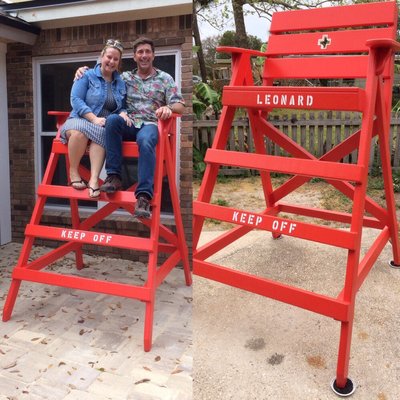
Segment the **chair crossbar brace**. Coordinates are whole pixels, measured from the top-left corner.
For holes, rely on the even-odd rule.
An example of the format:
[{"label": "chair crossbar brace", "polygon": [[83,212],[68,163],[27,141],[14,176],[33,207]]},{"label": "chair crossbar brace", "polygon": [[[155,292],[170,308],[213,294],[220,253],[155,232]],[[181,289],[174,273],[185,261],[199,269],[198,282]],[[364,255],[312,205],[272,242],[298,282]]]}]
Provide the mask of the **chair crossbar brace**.
[{"label": "chair crossbar brace", "polygon": [[196,202],[194,204],[194,212],[200,216],[206,217],[210,215],[218,215],[219,220],[249,227],[253,229],[263,230],[277,233],[322,243],[342,248],[351,249],[355,249],[355,237],[354,233],[298,221],[268,215],[268,210],[263,214],[205,203]]},{"label": "chair crossbar brace", "polygon": [[86,278],[48,272],[26,269],[15,269],[13,273],[13,279],[22,280],[69,288],[101,293],[106,294],[123,297],[134,298],[144,301],[148,301],[152,298],[150,296],[151,288],[138,286],[112,282]]},{"label": "chair crossbar brace", "polygon": [[283,284],[261,277],[256,278],[252,275],[239,271],[232,272],[229,268],[213,263],[197,260],[194,264],[196,271],[196,275],[202,276],[241,289],[262,295],[324,315],[339,320],[346,320],[348,316],[348,303],[340,300],[295,287]]}]

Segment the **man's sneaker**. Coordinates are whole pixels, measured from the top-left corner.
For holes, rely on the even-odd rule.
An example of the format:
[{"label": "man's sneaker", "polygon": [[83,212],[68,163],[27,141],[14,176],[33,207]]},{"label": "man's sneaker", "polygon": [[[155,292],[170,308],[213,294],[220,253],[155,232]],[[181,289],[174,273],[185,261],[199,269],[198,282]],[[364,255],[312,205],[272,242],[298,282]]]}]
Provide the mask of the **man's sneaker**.
[{"label": "man's sneaker", "polygon": [[147,218],[147,219],[151,218],[150,204],[150,200],[145,196],[142,195],[137,198],[136,206],[135,207],[134,216],[138,218]]},{"label": "man's sneaker", "polygon": [[100,191],[103,192],[110,193],[114,193],[114,192],[122,189],[122,182],[119,176],[114,174],[112,175],[108,175],[104,183],[100,188]]}]

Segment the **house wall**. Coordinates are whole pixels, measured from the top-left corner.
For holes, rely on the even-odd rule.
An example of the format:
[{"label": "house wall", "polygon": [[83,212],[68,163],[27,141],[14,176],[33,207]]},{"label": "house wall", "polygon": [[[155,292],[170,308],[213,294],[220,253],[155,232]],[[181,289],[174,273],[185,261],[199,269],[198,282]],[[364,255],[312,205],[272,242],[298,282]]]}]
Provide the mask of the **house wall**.
[{"label": "house wall", "polygon": [[0,43],[0,93],[2,94],[0,97],[0,121],[2,121],[0,125],[0,187],[2,188],[0,196],[0,245],[5,244],[11,241],[11,229],[10,196],[10,187],[9,154],[8,149],[9,145],[7,113],[7,94],[6,90],[7,86],[6,75],[6,55],[7,47],[5,43]]},{"label": "house wall", "polygon": [[[186,102],[186,111],[181,120],[180,185],[180,200],[187,241],[191,245],[192,201],[192,117],[191,111],[192,75],[192,31],[187,22],[191,19],[177,16],[147,20],[147,32],[137,32],[135,28],[144,26],[132,21],[67,28],[43,30],[34,46],[19,44],[9,44],[7,55],[9,138],[11,177],[11,187],[12,239],[19,242],[23,241],[25,226],[30,220],[35,202],[34,113],[32,65],[32,57],[62,54],[75,54],[96,51],[100,52],[106,39],[110,37],[119,38],[124,43],[130,43],[140,36],[147,36],[154,40],[156,48],[161,50],[163,46],[180,46],[182,59],[181,89]],[[104,230],[121,234],[145,235],[146,229],[129,216],[116,216],[109,219],[98,227],[99,231]],[[143,255],[114,248],[88,246],[89,250],[119,257],[127,257],[143,261],[147,260],[147,254]],[[64,226],[70,223],[69,212],[44,211],[43,224]],[[36,241],[37,244],[55,245],[54,241]]]}]

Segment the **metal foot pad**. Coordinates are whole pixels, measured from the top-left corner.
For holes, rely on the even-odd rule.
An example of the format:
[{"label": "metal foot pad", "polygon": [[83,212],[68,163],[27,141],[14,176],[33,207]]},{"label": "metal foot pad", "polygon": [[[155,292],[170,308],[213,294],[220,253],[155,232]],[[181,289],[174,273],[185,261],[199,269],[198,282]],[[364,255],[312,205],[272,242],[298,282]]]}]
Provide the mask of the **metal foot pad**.
[{"label": "metal foot pad", "polygon": [[331,388],[335,394],[341,397],[348,397],[352,395],[355,392],[356,386],[351,379],[347,378],[347,380],[346,384],[343,388],[339,388],[336,384],[336,379],[333,379],[331,383]]},{"label": "metal foot pad", "polygon": [[396,269],[400,269],[400,264],[393,263],[395,262],[392,260],[390,261],[389,262],[390,267]]}]

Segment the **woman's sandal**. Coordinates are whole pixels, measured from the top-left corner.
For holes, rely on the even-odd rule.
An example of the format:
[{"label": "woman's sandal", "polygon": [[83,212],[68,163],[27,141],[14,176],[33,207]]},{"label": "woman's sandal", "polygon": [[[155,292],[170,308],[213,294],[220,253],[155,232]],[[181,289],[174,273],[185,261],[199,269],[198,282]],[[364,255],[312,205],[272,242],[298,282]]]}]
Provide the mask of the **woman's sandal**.
[{"label": "woman's sandal", "polygon": [[81,179],[80,180],[72,181],[70,182],[70,186],[77,190],[83,190],[87,188],[87,182],[85,180]]},{"label": "woman's sandal", "polygon": [[89,186],[88,185],[89,193],[89,197],[92,198],[98,198],[100,195],[100,188],[93,188]]}]

